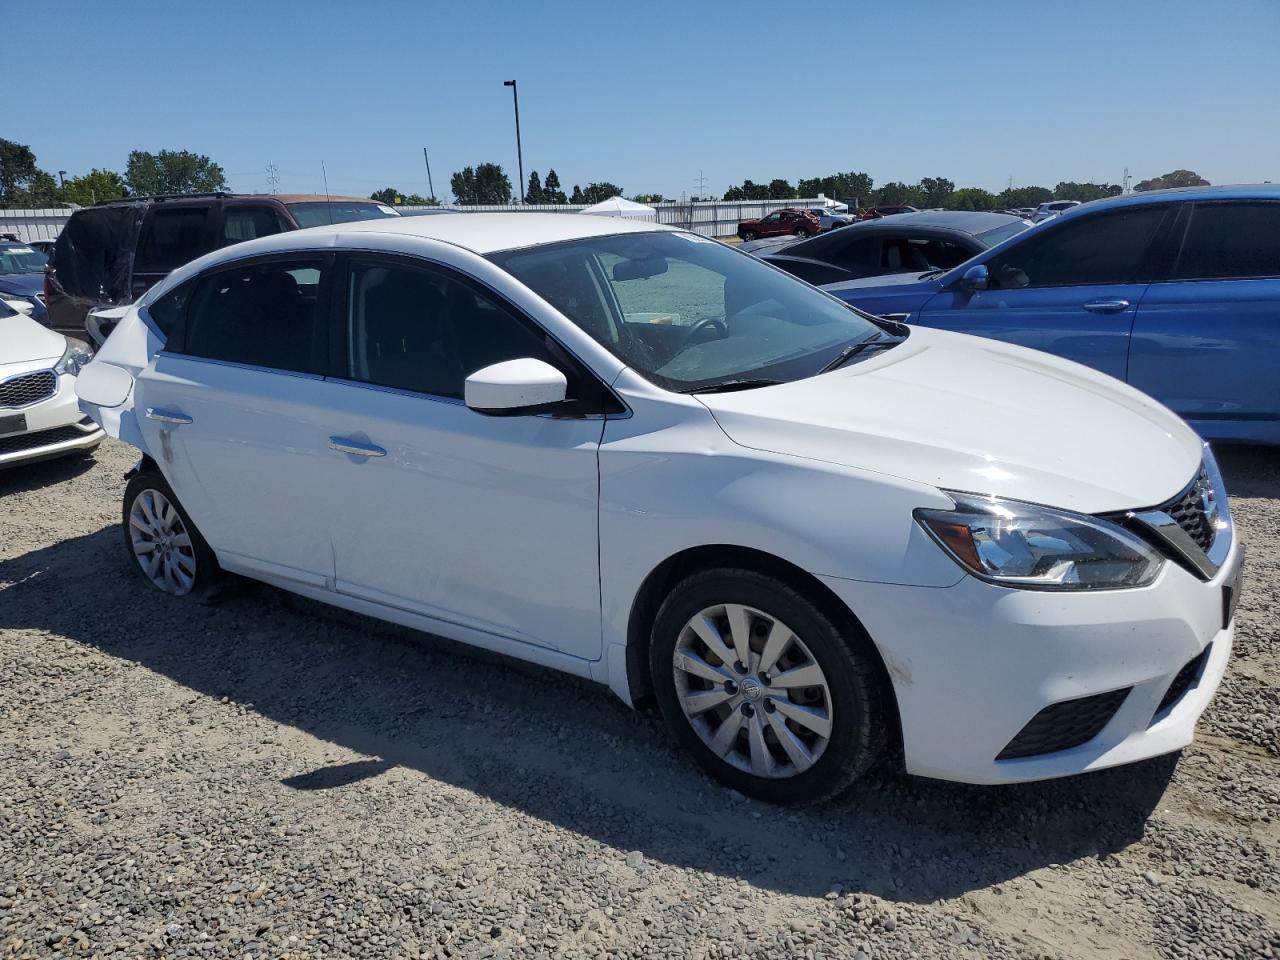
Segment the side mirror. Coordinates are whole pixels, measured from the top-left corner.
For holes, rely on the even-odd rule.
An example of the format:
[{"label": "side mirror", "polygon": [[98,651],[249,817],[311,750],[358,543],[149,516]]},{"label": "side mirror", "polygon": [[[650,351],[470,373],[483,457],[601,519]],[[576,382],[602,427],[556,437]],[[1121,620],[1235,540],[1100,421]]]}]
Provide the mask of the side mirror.
[{"label": "side mirror", "polygon": [[983,264],[976,264],[966,270],[961,279],[961,284],[963,288],[970,292],[988,289],[989,281],[988,268]]},{"label": "side mirror", "polygon": [[665,257],[660,256],[640,259],[629,259],[617,261],[612,270],[612,279],[616,281],[624,281],[638,279],[647,279],[664,274],[668,271],[668,263]]},{"label": "side mirror", "polygon": [[567,379],[562,372],[544,361],[532,358],[521,358],[498,363],[482,368],[466,378],[464,386],[464,397],[467,407],[479,413],[496,416],[529,415],[548,411],[565,401],[567,394]]}]

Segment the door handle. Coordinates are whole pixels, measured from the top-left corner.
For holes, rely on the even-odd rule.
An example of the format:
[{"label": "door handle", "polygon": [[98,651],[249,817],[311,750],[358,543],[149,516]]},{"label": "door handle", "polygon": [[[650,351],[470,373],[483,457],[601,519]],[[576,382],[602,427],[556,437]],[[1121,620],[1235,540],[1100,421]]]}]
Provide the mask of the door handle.
[{"label": "door handle", "polygon": [[328,445],[330,449],[349,454],[371,458],[377,458],[386,456],[386,450],[378,446],[340,437],[330,437]]},{"label": "door handle", "polygon": [[1130,306],[1130,301],[1123,299],[1101,299],[1087,302],[1083,304],[1083,309],[1093,313],[1112,314],[1122,312]]},{"label": "door handle", "polygon": [[191,417],[179,412],[175,412],[157,408],[147,408],[145,414],[146,418],[160,422],[177,425],[191,424],[193,421]]}]

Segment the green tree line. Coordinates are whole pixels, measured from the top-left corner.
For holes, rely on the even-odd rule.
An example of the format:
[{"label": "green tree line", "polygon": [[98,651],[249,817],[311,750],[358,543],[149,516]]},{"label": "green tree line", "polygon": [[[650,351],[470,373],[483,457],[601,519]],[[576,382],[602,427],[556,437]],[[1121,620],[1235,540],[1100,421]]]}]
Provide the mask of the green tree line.
[{"label": "green tree line", "polygon": [[68,204],[86,205],[133,195],[176,194],[227,190],[227,181],[222,167],[205,156],[182,150],[161,150],[155,153],[138,150],[130,151],[124,172],[95,168],[87,173],[63,181],[39,166],[31,147],[0,137],[0,207],[47,207]]}]

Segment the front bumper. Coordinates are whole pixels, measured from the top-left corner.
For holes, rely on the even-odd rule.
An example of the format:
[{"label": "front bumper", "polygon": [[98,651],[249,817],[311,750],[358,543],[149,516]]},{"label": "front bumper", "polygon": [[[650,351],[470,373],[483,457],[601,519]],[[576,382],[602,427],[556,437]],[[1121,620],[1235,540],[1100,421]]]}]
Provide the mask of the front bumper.
[{"label": "front bumper", "polygon": [[[907,772],[952,781],[991,784],[1046,779],[1116,766],[1179,750],[1191,742],[1196,722],[1215,692],[1230,657],[1234,625],[1224,626],[1224,586],[1233,582],[1243,558],[1238,539],[1217,575],[1207,584],[1170,562],[1151,586],[1133,590],[1061,593],[1003,588],[966,577],[953,587],[929,588],[865,583],[824,577],[824,582],[850,607],[874,640],[888,669],[899,708]],[[1096,733],[1074,747],[1012,759],[996,759],[1040,711],[1051,705],[1129,688],[1127,695]],[[1186,691],[1169,705],[1161,705],[1182,670],[1213,644]]]},{"label": "front bumper", "polygon": [[75,377],[64,374],[58,378],[57,390],[52,397],[32,405],[20,408],[0,408],[0,418],[21,413],[27,424],[23,431],[0,433],[0,468],[68,455],[94,448],[106,437],[104,431],[80,411],[74,387]]}]

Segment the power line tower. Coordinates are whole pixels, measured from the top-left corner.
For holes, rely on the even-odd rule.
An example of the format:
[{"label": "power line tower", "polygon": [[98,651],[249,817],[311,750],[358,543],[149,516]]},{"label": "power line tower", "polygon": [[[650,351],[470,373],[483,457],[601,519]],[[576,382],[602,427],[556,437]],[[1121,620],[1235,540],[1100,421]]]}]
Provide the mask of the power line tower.
[{"label": "power line tower", "polygon": [[698,185],[698,194],[696,198],[698,200],[705,199],[706,185],[707,181],[700,168],[699,176],[695,181]]},{"label": "power line tower", "polygon": [[278,167],[273,163],[268,163],[265,167],[270,194],[278,194],[278,184],[279,180],[278,173]]}]

